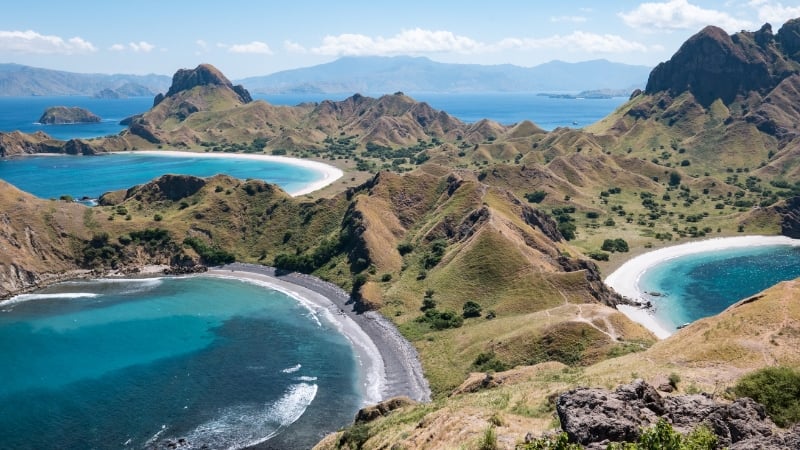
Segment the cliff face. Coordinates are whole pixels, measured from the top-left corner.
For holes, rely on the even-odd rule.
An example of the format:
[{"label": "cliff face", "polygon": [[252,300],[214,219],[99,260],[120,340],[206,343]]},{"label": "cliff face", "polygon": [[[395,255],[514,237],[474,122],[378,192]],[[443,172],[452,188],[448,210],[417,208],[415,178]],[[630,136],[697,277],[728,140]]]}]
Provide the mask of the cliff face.
[{"label": "cliff face", "polygon": [[157,96],[154,101],[154,106],[158,105],[165,98],[176,96],[180,92],[187,91],[200,86],[212,86],[225,87],[231,89],[238,95],[239,99],[243,104],[251,102],[252,98],[247,90],[241,85],[234,86],[218,69],[209,64],[202,64],[193,69],[181,69],[176,72],[173,77],[172,84],[166,94]]},{"label": "cliff face", "polygon": [[794,20],[786,23],[779,31],[777,35],[773,35],[771,26],[767,23],[757,32],[740,32],[730,36],[720,28],[708,26],[688,40],[669,61],[660,64],[651,72],[645,92],[651,94],[667,90],[674,96],[687,91],[691,92],[702,105],[707,106],[718,98],[728,105],[738,96],[745,96],[752,91],[764,94],[776,87],[782,80],[800,71],[798,55],[798,32],[800,28],[800,21]]}]

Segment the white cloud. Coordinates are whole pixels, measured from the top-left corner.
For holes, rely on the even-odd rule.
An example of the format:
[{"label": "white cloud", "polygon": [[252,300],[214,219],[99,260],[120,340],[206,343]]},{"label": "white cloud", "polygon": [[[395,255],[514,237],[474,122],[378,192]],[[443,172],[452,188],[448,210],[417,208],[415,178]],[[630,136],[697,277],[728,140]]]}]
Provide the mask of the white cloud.
[{"label": "white cloud", "polygon": [[380,37],[372,37],[360,34],[343,34],[336,36],[326,36],[320,46],[312,49],[314,53],[325,55],[344,55],[353,56],[434,53],[448,52],[465,53],[475,53],[484,49],[485,45],[465,36],[460,36],[448,31],[435,31],[416,28],[402,31],[396,35],[388,38]]},{"label": "white cloud", "polygon": [[751,0],[749,4],[752,7],[756,9],[760,23],[769,23],[773,25],[776,30],[786,21],[793,18],[800,17],[800,6],[784,6],[782,3],[765,0]]},{"label": "white cloud", "polygon": [[612,53],[645,52],[651,49],[641,43],[624,38],[618,35],[589,33],[581,31],[576,31],[568,35],[555,35],[543,38],[508,38],[498,42],[498,47],[504,49],[517,49],[521,50],[540,49],[565,49],[569,51],[580,51],[598,53]]},{"label": "white cloud", "polygon": [[113,44],[110,48],[109,46],[109,50],[113,51],[120,52],[125,50],[125,46],[122,44]]},{"label": "white cloud", "polygon": [[284,41],[284,49],[289,52],[294,53],[306,53],[307,51],[305,47],[298,43],[289,40],[285,40],[287,41]]},{"label": "white cloud", "polygon": [[554,16],[549,19],[552,22],[563,22],[582,23],[586,22],[587,18],[583,16]]},{"label": "white cloud", "polygon": [[201,39],[199,39],[195,41],[195,42],[197,46],[204,50],[208,48],[208,46],[207,42]]},{"label": "white cloud", "polygon": [[0,31],[0,51],[10,51],[20,53],[53,54],[70,54],[95,52],[97,49],[93,44],[79,37],[73,37],[66,40],[58,36],[40,34],[31,30],[25,31]]},{"label": "white cloud", "polygon": [[139,52],[148,53],[152,51],[155,47],[155,46],[151,44],[144,41],[137,42],[131,42],[128,44],[130,49],[135,52]]},{"label": "white cloud", "polygon": [[236,53],[259,54],[272,54],[270,47],[266,43],[258,41],[253,41],[246,44],[237,44],[231,45],[228,49],[229,52]]},{"label": "white cloud", "polygon": [[670,0],[666,2],[653,2],[643,3],[630,12],[623,12],[618,14],[627,25],[634,28],[647,31],[666,31],[682,29],[700,29],[707,25],[716,25],[730,32],[734,32],[743,29],[753,28],[753,24],[749,21],[738,19],[724,12],[711,9],[705,9],[690,3],[686,0]]}]

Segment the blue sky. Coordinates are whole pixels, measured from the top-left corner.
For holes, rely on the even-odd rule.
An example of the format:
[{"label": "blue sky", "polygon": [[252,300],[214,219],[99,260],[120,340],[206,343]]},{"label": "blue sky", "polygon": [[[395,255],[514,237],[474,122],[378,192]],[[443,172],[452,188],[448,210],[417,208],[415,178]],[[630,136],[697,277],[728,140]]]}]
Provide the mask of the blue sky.
[{"label": "blue sky", "polygon": [[41,0],[30,3],[17,1],[3,6],[0,16],[0,61],[84,73],[154,73],[170,75],[179,68],[187,68],[205,62],[218,66],[231,80],[328,62],[345,55],[416,55],[443,62],[532,66],[556,59],[573,62],[601,58],[620,62],[652,66],[670,57],[683,41],[709,23],[732,33],[743,29],[756,30],[765,22],[772,23],[775,33],[787,19],[800,16],[800,5],[772,0],[724,0],[604,1],[465,1],[407,0],[395,2],[290,0],[278,3],[234,0],[207,2],[200,0],[192,2],[139,0],[135,2],[101,1],[72,2]]}]

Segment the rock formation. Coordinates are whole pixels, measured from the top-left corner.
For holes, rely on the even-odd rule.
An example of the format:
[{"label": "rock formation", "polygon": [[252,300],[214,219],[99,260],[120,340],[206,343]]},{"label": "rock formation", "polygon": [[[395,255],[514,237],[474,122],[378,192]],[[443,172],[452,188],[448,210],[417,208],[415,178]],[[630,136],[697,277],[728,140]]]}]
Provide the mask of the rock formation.
[{"label": "rock formation", "polygon": [[220,71],[210,64],[200,64],[196,69],[180,69],[174,74],[172,84],[166,94],[157,96],[154,101],[154,106],[158,105],[165,98],[174,96],[183,91],[187,91],[199,86],[222,86],[230,88],[238,94],[240,101],[244,104],[251,102],[252,98],[247,90],[241,85],[234,86]]},{"label": "rock formation", "polygon": [[731,36],[718,27],[708,26],[685,42],[670,60],[660,64],[651,72],[645,92],[651,94],[662,91],[668,91],[674,96],[686,91],[690,91],[702,105],[707,106],[718,98],[728,105],[738,96],[746,96],[749,92],[754,91],[764,95],[777,86],[783,79],[800,72],[797,32],[800,27],[800,20],[788,21],[774,36],[770,24],[766,24],[757,32],[742,31]]},{"label": "rock formation", "polygon": [[[559,396],[556,407],[560,422],[570,441],[592,448],[604,448],[608,442],[632,442],[637,440],[643,428],[649,427],[663,417],[679,432],[688,433],[700,425],[705,425],[718,436],[720,446],[733,448],[779,448],[787,442],[797,442],[800,438],[800,429],[795,428],[786,433],[778,432],[773,422],[767,417],[763,406],[748,398],[740,398],[731,403],[720,402],[705,394],[662,397],[652,386],[641,380],[636,380],[630,384],[620,386],[615,391],[593,388],[577,388]],[[778,442],[778,447],[769,444]]]},{"label": "rock formation", "polygon": [[83,108],[77,107],[54,106],[47,108],[37,122],[44,124],[64,124],[87,123],[96,123],[101,121],[100,117]]}]

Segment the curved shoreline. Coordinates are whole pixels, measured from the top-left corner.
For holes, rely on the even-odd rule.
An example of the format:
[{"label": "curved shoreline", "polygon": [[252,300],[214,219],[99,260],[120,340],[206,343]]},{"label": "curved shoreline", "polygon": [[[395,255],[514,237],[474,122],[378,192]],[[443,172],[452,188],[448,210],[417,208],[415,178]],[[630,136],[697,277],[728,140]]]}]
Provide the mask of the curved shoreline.
[{"label": "curved shoreline", "polygon": [[402,336],[394,325],[374,310],[361,314],[354,311],[354,305],[349,295],[339,287],[312,276],[295,273],[280,275],[271,267],[240,263],[234,263],[210,269],[200,276],[214,276],[232,278],[256,283],[282,292],[295,298],[308,308],[323,314],[352,344],[361,368],[360,381],[365,403],[376,403],[387,398],[404,395],[418,401],[430,401],[430,389],[424,376],[416,349]]},{"label": "curved shoreline", "polygon": [[[778,245],[800,246],[800,240],[779,236],[750,235],[733,237],[717,238],[689,242],[663,248],[642,254],[633,258],[626,262],[605,278],[604,283],[621,295],[635,302],[641,302],[645,293],[639,289],[639,281],[645,272],[651,268],[671,259],[694,254],[717,251],[726,249]],[[617,309],[631,319],[647,328],[660,339],[665,339],[674,333],[660,324],[650,312],[645,309],[626,305],[618,305]]]},{"label": "curved shoreline", "polygon": [[185,151],[155,150],[139,150],[133,151],[110,152],[110,154],[154,154],[169,157],[185,157],[189,156],[209,158],[223,158],[253,160],[274,162],[306,168],[322,174],[321,179],[308,184],[301,189],[288,193],[294,197],[304,195],[321,189],[331,184],[344,175],[343,171],[333,166],[317,161],[281,156],[261,154],[217,153],[212,153]]}]

